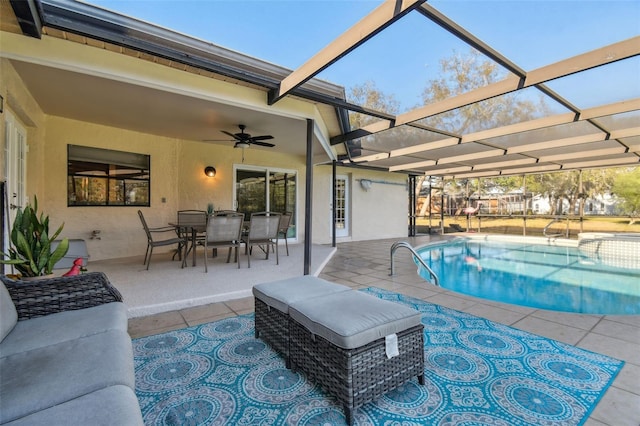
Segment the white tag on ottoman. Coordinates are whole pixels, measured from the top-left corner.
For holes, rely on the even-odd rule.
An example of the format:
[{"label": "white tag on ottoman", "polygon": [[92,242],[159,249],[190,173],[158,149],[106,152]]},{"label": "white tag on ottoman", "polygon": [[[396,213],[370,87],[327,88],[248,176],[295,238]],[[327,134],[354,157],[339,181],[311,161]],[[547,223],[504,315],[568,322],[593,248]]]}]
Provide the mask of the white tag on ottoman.
[{"label": "white tag on ottoman", "polygon": [[398,341],[397,334],[393,333],[395,334],[387,335],[385,338],[385,344],[386,354],[389,359],[395,356],[399,356]]}]

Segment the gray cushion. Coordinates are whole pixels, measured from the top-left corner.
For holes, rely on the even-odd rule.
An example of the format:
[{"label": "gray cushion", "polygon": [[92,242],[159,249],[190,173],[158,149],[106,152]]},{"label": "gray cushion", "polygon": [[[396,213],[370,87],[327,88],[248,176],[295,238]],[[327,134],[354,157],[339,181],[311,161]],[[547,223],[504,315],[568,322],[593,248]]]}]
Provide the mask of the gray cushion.
[{"label": "gray cushion", "polygon": [[4,357],[9,355],[74,339],[110,330],[127,331],[127,313],[126,306],[120,302],[113,302],[86,309],[67,311],[44,316],[18,322],[11,334],[0,344],[0,357]]},{"label": "gray cushion", "polygon": [[281,312],[288,313],[290,305],[294,302],[329,294],[351,290],[349,287],[324,280],[310,275],[255,285],[252,289],[254,296],[268,305],[277,309]]},{"label": "gray cushion", "polygon": [[17,322],[17,312],[9,293],[4,284],[0,282],[0,342],[2,342],[7,335],[12,331]]},{"label": "gray cushion", "polygon": [[421,315],[418,311],[401,304],[385,300],[357,291],[348,291],[295,302],[290,305],[289,314],[291,318],[308,329],[311,333],[321,336],[338,347],[349,349],[357,348],[384,337],[421,324]]},{"label": "gray cushion", "polygon": [[131,388],[121,385],[115,385],[91,393],[61,404],[21,418],[7,424],[13,426],[35,426],[68,425],[115,426],[142,426],[143,422],[139,404],[135,394]]},{"label": "gray cushion", "polygon": [[8,422],[110,386],[121,384],[134,389],[134,374],[132,344],[128,333],[113,330],[77,339],[0,358],[0,423]]}]

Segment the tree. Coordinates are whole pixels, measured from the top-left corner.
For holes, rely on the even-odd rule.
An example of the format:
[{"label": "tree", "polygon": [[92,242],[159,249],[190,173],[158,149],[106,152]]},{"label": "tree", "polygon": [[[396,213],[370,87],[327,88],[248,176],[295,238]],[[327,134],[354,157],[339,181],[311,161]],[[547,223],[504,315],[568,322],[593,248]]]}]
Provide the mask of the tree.
[{"label": "tree", "polygon": [[[477,131],[534,119],[542,115],[548,115],[548,108],[541,94],[536,102],[530,99],[522,98],[522,94],[511,93],[493,98],[425,119],[426,124],[460,134]],[[495,63],[485,58],[477,51],[473,49],[466,55],[455,53],[451,56],[440,61],[440,78],[429,81],[422,95],[424,105],[433,103],[477,89],[504,79],[507,73]]]},{"label": "tree", "polygon": [[[541,95],[536,101],[529,99],[523,99],[522,95],[512,94],[503,95],[421,120],[424,124],[458,134],[463,134],[529,120],[548,113],[548,109]],[[507,73],[495,63],[485,58],[477,51],[473,49],[465,55],[454,52],[451,56],[440,60],[440,77],[428,82],[422,94],[424,105],[433,103],[477,89],[504,79]],[[504,192],[522,188],[522,177],[501,177],[483,184],[482,192],[499,188]],[[472,180],[469,190],[475,192],[475,180]],[[461,180],[455,184],[466,186],[466,180]]]},{"label": "tree", "polygon": [[[347,95],[347,100],[351,103],[374,110],[391,114],[395,114],[399,113],[400,103],[393,95],[385,93],[378,89],[374,81],[368,81],[363,84],[351,87]],[[353,113],[349,116],[351,128],[356,129],[379,120],[379,118],[360,113]]]},{"label": "tree", "polygon": [[622,200],[621,207],[625,213],[631,215],[630,224],[633,224],[640,214],[640,166],[627,171],[619,173],[615,177],[612,190],[615,195]]},{"label": "tree", "polygon": [[[399,141],[402,147],[419,142],[420,131],[407,126],[400,126],[386,131],[367,136],[355,141],[350,142],[351,145],[367,151],[364,155],[374,153],[387,151],[392,147],[397,147]],[[363,84],[354,86],[348,91],[347,100],[352,103],[357,104],[365,108],[394,115],[399,114],[400,104],[394,95],[385,93],[378,89],[375,83],[371,81],[368,81]],[[379,118],[365,114],[352,112],[349,116],[350,125],[352,129],[357,129],[380,120]]]}]

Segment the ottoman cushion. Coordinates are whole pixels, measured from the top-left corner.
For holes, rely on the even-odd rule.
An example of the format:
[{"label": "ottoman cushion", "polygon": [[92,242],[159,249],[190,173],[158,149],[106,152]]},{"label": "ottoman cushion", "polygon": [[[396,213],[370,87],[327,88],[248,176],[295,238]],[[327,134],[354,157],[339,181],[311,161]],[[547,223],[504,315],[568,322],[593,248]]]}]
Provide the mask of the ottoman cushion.
[{"label": "ottoman cushion", "polygon": [[358,291],[347,291],[294,302],[290,306],[289,313],[290,317],[314,334],[324,338],[333,344],[344,349],[358,348],[376,340],[405,330],[421,324],[421,314],[412,308],[393,302],[384,300]]},{"label": "ottoman cushion", "polygon": [[284,313],[288,313],[290,304],[300,300],[314,298],[321,295],[325,295],[350,290],[350,288],[346,286],[330,282],[310,275],[255,285],[252,290],[254,297],[262,301],[269,306],[275,308]]}]

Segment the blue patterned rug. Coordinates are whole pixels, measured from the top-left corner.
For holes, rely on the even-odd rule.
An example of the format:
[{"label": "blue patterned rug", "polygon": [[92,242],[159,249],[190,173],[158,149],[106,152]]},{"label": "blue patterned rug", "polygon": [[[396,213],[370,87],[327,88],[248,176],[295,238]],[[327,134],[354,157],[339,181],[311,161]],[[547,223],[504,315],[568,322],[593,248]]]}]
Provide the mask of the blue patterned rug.
[{"label": "blue patterned rug", "polygon": [[[370,288],[365,291],[384,299],[406,304],[424,313],[425,339],[425,386],[420,386],[416,379],[355,411],[355,425],[556,425],[580,425],[584,423],[623,365],[621,361],[450,309],[377,288]],[[254,338],[253,313],[153,336],[133,340],[137,394],[146,425],[345,425],[342,409],[303,376],[286,369],[283,360],[264,343]]]}]

